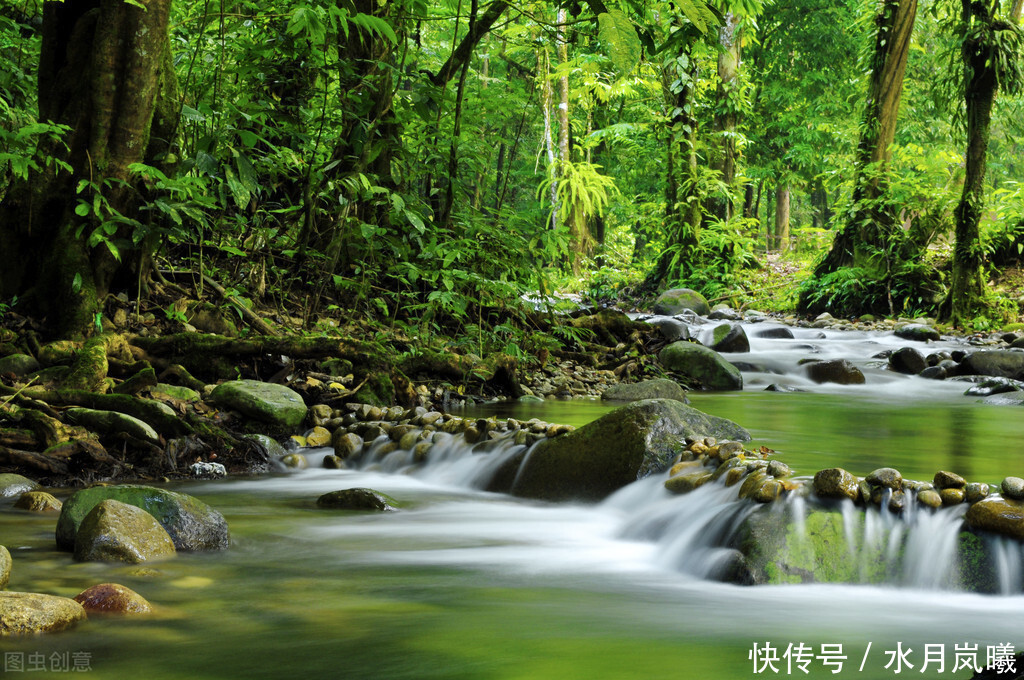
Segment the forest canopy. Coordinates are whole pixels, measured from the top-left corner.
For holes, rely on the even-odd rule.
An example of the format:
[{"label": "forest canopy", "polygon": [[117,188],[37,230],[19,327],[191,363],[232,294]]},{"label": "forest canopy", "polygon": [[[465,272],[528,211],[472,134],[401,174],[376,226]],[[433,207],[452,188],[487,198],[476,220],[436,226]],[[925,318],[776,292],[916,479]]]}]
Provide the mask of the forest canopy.
[{"label": "forest canopy", "polygon": [[[1018,265],[1024,246],[1021,0],[791,0],[564,2],[357,0],[291,2],[128,0],[48,2],[0,0],[0,308],[38,317],[54,335],[88,335],[100,322],[108,294],[140,299],[181,271],[219,281],[239,306],[285,307],[284,299],[300,299],[306,328],[326,318],[372,318],[459,334],[517,319],[525,295],[575,291],[603,303],[684,285],[733,304],[845,314],[937,314],[961,327],[982,328],[1019,315],[1018,300],[989,284],[1001,269]],[[762,267],[781,258],[808,274],[795,281],[773,281]]]}]

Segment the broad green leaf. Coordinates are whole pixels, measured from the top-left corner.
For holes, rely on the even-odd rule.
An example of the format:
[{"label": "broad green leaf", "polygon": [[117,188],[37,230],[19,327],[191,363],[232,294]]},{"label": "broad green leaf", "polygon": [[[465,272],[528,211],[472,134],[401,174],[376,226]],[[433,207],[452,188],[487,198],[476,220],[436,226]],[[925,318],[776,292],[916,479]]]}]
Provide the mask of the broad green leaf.
[{"label": "broad green leaf", "polygon": [[623,12],[614,9],[598,15],[599,27],[599,38],[606,47],[609,55],[613,63],[620,72],[626,74],[632,72],[640,61],[641,53],[641,44],[633,24]]}]

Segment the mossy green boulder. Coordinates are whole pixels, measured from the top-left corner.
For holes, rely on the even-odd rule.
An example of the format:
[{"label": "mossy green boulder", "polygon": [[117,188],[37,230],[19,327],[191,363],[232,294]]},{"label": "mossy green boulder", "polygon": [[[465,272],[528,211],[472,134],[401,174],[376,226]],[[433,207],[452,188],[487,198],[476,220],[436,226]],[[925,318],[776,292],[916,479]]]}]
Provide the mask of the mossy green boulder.
[{"label": "mossy green boulder", "polygon": [[153,516],[170,536],[176,549],[180,551],[198,551],[224,549],[229,546],[229,535],[227,523],[220,513],[198,499],[185,494],[154,487],[135,485],[93,487],[80,490],[65,501],[56,526],[56,540],[58,548],[71,551],[75,549],[75,538],[83,521],[96,505],[109,498],[141,508]]},{"label": "mossy green boulder", "polygon": [[743,380],[739,369],[713,350],[700,344],[684,341],[678,341],[663,348],[658,356],[659,361],[665,369],[680,375],[687,383],[708,390],[742,390]]},{"label": "mossy green boulder", "polygon": [[524,457],[511,487],[511,493],[518,496],[556,501],[569,500],[597,501],[637,479],[666,470],[683,448],[687,437],[714,437],[718,439],[750,441],[750,433],[731,421],[709,415],[674,400],[656,399],[634,402],[564,435],[542,440]]},{"label": "mossy green boulder", "polygon": [[619,383],[611,386],[602,393],[602,400],[629,402],[651,399],[670,399],[686,403],[687,399],[685,389],[675,381],[664,378],[658,378],[634,383]]},{"label": "mossy green boulder", "polygon": [[200,393],[195,390],[188,387],[181,386],[164,383],[159,383],[150,389],[150,395],[156,399],[163,399],[168,398],[181,401],[190,402],[195,402],[201,399]]},{"label": "mossy green boulder", "polygon": [[676,315],[689,310],[701,316],[707,316],[712,311],[705,297],[696,291],[685,288],[669,289],[662,293],[655,301],[653,308],[654,314],[669,315]]},{"label": "mossy green boulder", "polygon": [[30,355],[17,353],[0,358],[0,374],[11,373],[18,377],[21,377],[40,369],[40,364],[36,359]]},{"label": "mossy green boulder", "polygon": [[0,637],[56,632],[67,629],[86,617],[85,609],[80,604],[72,599],[44,594],[17,592],[0,592]]},{"label": "mossy green boulder", "polygon": [[259,421],[279,430],[295,430],[301,425],[306,416],[308,409],[300,395],[286,386],[252,380],[235,380],[220,384],[212,391],[211,398],[220,407],[237,411],[245,416]]},{"label": "mossy green boulder", "polygon": [[108,498],[96,505],[83,520],[75,537],[74,556],[77,561],[127,562],[135,564],[152,560],[169,558],[176,554],[174,544],[166,530],[146,510]]}]

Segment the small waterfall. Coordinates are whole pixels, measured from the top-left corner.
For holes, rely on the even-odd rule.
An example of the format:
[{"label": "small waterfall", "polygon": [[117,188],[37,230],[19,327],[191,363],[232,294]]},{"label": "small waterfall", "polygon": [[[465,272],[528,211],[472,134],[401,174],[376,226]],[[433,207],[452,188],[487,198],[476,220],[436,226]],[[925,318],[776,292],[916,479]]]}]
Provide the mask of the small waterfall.
[{"label": "small waterfall", "polygon": [[927,589],[947,587],[955,566],[957,545],[962,519],[968,507],[964,504],[942,508],[932,512],[917,511],[912,516],[905,548],[905,554],[903,562],[903,584],[912,587]]}]

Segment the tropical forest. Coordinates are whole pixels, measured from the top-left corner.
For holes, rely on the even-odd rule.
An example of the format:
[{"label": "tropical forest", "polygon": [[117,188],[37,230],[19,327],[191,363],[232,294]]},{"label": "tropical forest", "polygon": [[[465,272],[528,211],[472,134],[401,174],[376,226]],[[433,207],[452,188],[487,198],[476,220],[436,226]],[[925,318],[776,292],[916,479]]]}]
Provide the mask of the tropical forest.
[{"label": "tropical forest", "polygon": [[163,679],[353,675],[381,678],[609,679],[783,676],[1012,678],[1024,675],[1024,222],[1024,0],[271,0],[0,0],[0,643],[4,671]]}]

